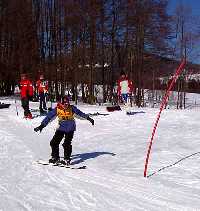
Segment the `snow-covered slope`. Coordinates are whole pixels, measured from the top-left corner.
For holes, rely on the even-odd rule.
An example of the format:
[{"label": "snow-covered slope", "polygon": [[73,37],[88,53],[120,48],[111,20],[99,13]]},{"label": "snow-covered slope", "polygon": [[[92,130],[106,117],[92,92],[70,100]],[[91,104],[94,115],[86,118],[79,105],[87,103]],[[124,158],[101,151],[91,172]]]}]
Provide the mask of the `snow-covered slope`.
[{"label": "snow-covered slope", "polygon": [[[19,112],[17,117],[14,101],[10,99],[0,101],[13,103],[9,109],[0,109],[0,210],[7,211],[19,211],[23,210],[36,211],[123,211],[137,211],[141,210],[150,211],[172,210],[183,211],[200,210],[200,142],[199,137],[200,117],[198,108],[191,110],[163,110],[155,137],[149,163],[148,178],[143,178],[144,163],[149,140],[158,109],[143,108],[139,109],[135,107],[131,110],[139,112],[132,116],[127,116],[125,110],[113,112],[106,116],[94,116],[95,126],[91,125],[88,121],[77,119],[77,129],[73,141],[73,158],[72,163],[80,165],[86,165],[88,169],[77,170],[38,165],[33,162],[39,159],[47,160],[50,155],[50,148],[49,143],[54,133],[57,124],[56,120],[49,125],[40,134],[34,133],[33,128],[39,125],[43,117],[39,117],[32,120],[23,120],[23,112],[20,106],[20,101],[16,101]],[[107,113],[105,107],[101,106],[77,105],[84,113]],[[31,103],[31,108],[36,108],[38,103]],[[64,151],[60,148],[61,156]]]}]

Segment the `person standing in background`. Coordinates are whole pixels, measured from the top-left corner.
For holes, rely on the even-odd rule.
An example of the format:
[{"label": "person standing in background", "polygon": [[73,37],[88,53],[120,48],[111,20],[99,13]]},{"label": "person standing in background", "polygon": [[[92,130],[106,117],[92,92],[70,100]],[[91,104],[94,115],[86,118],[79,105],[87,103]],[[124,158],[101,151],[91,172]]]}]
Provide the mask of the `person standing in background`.
[{"label": "person standing in background", "polygon": [[36,86],[39,97],[39,101],[40,101],[39,107],[40,113],[42,113],[46,112],[47,108],[46,103],[46,95],[48,92],[48,82],[44,80],[44,76],[42,75],[40,75],[40,77],[38,81],[36,82]]},{"label": "person standing in background", "polygon": [[24,110],[24,117],[30,119],[32,119],[32,115],[29,109],[29,102],[30,100],[33,96],[33,86],[30,80],[28,79],[26,74],[21,74],[20,88],[21,103]]},{"label": "person standing in background", "polygon": [[132,81],[128,79],[127,75],[122,71],[120,75],[120,77],[117,83],[117,91],[119,99],[121,98],[121,99],[126,106],[128,102],[128,100],[133,90],[133,86]]}]

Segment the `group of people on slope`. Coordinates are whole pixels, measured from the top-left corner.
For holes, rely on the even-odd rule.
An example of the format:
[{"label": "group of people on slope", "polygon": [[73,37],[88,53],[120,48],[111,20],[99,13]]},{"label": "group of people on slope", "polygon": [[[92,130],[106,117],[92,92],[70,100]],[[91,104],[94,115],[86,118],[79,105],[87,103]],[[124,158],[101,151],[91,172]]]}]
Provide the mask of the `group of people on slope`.
[{"label": "group of people on slope", "polygon": [[[33,84],[28,78],[26,74],[21,74],[21,80],[19,84],[21,99],[21,103],[24,110],[24,117],[27,118],[31,119],[32,117],[32,115],[29,108],[29,102],[31,98],[33,98],[34,91],[34,87]],[[40,103],[39,104],[40,113],[44,113],[47,109],[46,104],[46,95],[48,92],[48,82],[45,80],[43,75],[40,75],[39,78],[36,83],[36,92],[39,98]]]},{"label": "group of people on slope", "polygon": [[[67,165],[70,165],[72,150],[72,141],[74,134],[76,130],[76,126],[74,114],[75,114],[89,121],[94,126],[94,121],[91,117],[80,110],[75,106],[70,104],[69,98],[64,95],[60,102],[58,102],[55,108],[48,112],[45,118],[44,118],[39,126],[34,128],[34,132],[41,132],[48,124],[50,122],[58,116],[58,126],[52,139],[50,142],[51,152],[51,157],[49,160],[49,162],[54,164],[59,163]],[[29,109],[29,100],[33,95],[33,86],[31,82],[26,77],[26,75],[22,75],[20,84],[21,92],[21,96],[22,106],[24,109],[24,115],[31,118],[31,113]],[[118,87],[117,91],[119,96],[124,103],[127,103],[129,96],[133,90],[133,85],[124,72],[122,72],[118,81]],[[40,101],[40,110],[45,109],[46,108],[45,99],[45,90],[49,91],[48,90],[48,84],[43,83],[44,77],[40,75],[40,79],[36,82],[36,86],[38,90]],[[59,145],[64,137],[64,141],[62,145],[64,150],[64,159],[60,161]]]},{"label": "group of people on slope", "polygon": [[[70,104],[69,98],[67,96],[63,96],[60,102],[58,102],[55,108],[48,112],[46,116],[38,127],[34,128],[34,132],[41,132],[48,124],[50,122],[58,116],[58,126],[52,139],[50,142],[51,152],[51,157],[48,162],[55,164],[56,163],[67,165],[70,165],[72,150],[72,140],[76,129],[75,114],[83,118],[88,120],[93,126],[95,121],[86,114],[81,111],[75,106]],[[32,115],[29,109],[29,101],[33,96],[33,92],[34,90],[33,85],[29,79],[27,78],[26,74],[22,74],[21,77],[20,86],[21,100],[22,106],[24,110],[24,117],[32,119]],[[40,75],[39,79],[36,83],[36,92],[38,93],[40,101],[40,113],[47,109],[46,106],[46,101],[45,96],[48,91],[48,83],[44,80],[44,76]],[[62,145],[64,150],[64,159],[60,161],[59,145],[64,137],[64,141]]]},{"label": "group of people on slope", "polygon": [[[26,74],[21,74],[20,88],[21,92],[21,100],[22,106],[24,110],[24,117],[32,119],[32,115],[29,109],[29,102],[30,100],[33,96],[34,91],[34,87],[31,81],[28,79]],[[127,104],[132,92],[133,92],[133,85],[132,81],[128,79],[127,75],[122,71],[119,79],[117,82],[117,92],[119,101],[121,101],[125,104]],[[47,108],[46,103],[46,95],[48,92],[48,83],[49,82],[44,79],[44,75],[41,74],[38,79],[36,83],[36,92],[39,98],[39,107],[40,113],[42,113],[46,112]]]}]

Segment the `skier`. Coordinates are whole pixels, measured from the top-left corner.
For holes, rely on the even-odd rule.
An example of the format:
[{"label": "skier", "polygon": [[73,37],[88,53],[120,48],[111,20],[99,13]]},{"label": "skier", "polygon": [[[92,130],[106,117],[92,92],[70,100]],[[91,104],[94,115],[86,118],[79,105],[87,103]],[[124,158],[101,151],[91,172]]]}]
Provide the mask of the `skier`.
[{"label": "skier", "polygon": [[130,96],[132,92],[133,88],[132,82],[129,80],[127,76],[124,72],[123,70],[120,75],[120,77],[118,81],[117,82],[118,87],[117,89],[118,97],[121,98],[124,104],[127,105],[128,101],[128,99]]},{"label": "skier", "polygon": [[[58,117],[58,120],[59,126],[50,142],[51,150],[52,150],[51,155],[52,156],[49,160],[49,163],[60,163],[66,165],[70,165],[72,149],[72,144],[71,144],[76,126],[74,117],[74,113],[86,119],[91,122],[93,126],[95,121],[86,114],[81,111],[76,107],[74,105],[70,105],[69,98],[65,95],[62,99],[52,111],[50,111],[38,127],[34,128],[34,132],[42,131],[42,130],[53,118]],[[59,150],[59,145],[62,140],[65,135],[64,143],[62,145],[64,149],[64,160],[60,161]]]},{"label": "skier", "polygon": [[40,113],[44,113],[45,111],[46,109],[47,111],[46,102],[46,95],[48,92],[48,82],[44,80],[44,76],[42,75],[40,75],[40,77],[38,81],[36,83],[37,90],[39,95],[40,105],[39,107]]},{"label": "skier", "polygon": [[30,80],[28,80],[26,74],[21,74],[20,88],[21,102],[22,106],[24,110],[24,117],[27,118],[32,119],[32,115],[29,109],[29,101],[33,96],[33,86]]}]

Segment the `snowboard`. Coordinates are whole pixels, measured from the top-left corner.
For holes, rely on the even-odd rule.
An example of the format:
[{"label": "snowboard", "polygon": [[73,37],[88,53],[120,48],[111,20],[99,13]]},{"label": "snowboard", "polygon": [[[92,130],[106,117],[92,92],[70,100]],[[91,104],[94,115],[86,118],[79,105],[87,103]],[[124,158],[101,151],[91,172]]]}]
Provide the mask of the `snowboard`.
[{"label": "snowboard", "polygon": [[39,117],[45,117],[47,115],[44,113],[40,114],[34,114],[32,115],[32,119]]},{"label": "snowboard", "polygon": [[[30,111],[33,112],[40,112],[40,110],[36,108],[31,108]],[[50,111],[54,109],[50,107],[48,107],[47,110],[43,110],[45,111],[44,114],[45,112],[48,113],[48,111]]]},{"label": "snowboard", "polygon": [[106,116],[110,114],[105,113],[101,113],[97,112],[95,113],[88,113],[89,116],[96,116],[101,115]]},{"label": "snowboard", "polygon": [[84,165],[80,166],[72,165],[66,165],[59,163],[55,163],[57,164],[50,163],[47,161],[42,160],[38,160],[34,162],[37,164],[41,165],[45,165],[58,167],[72,169],[84,169],[88,168]]},{"label": "snowboard", "polygon": [[126,114],[129,115],[133,115],[141,113],[146,113],[143,111],[134,111],[136,112],[132,111],[127,111]]}]

